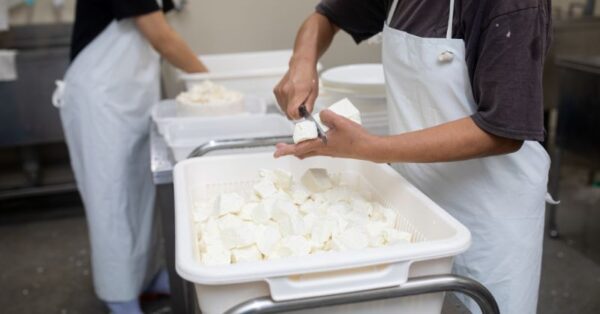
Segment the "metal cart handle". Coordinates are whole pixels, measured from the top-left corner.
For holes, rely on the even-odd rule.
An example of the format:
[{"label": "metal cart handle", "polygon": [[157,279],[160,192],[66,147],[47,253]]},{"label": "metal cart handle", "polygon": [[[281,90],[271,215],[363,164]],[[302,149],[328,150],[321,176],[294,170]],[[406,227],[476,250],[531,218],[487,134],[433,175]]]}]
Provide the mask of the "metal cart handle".
[{"label": "metal cart handle", "polygon": [[260,147],[273,146],[279,143],[285,143],[292,144],[294,139],[290,136],[279,136],[277,137],[246,138],[242,139],[216,140],[212,140],[194,149],[188,156],[188,158],[200,157],[205,155],[210,152],[229,149],[234,149],[255,148]]},{"label": "metal cart handle", "polygon": [[247,301],[236,306],[227,311],[226,314],[248,314],[277,313],[305,309],[309,309],[387,299],[431,293],[452,291],[464,293],[475,300],[479,306],[483,314],[499,314],[500,312],[497,304],[491,293],[482,285],[476,281],[461,276],[451,275],[436,275],[432,276],[424,276],[411,279],[401,286],[381,289],[363,291],[334,295],[277,302],[273,301],[270,297],[262,297]]}]

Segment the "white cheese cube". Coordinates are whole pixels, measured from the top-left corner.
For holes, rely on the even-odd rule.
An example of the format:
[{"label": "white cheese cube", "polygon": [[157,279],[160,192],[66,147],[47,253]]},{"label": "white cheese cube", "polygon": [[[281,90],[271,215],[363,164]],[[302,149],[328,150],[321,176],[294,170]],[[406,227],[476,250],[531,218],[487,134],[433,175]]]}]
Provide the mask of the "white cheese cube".
[{"label": "white cheese cube", "polygon": [[332,111],[337,114],[342,116],[359,124],[362,124],[360,113],[360,111],[352,104],[348,98],[344,98],[330,106],[328,109]]},{"label": "white cheese cube", "polygon": [[273,195],[278,192],[278,191],[273,182],[265,178],[262,178],[253,188],[255,192],[260,198],[264,199],[269,197]]},{"label": "white cheese cube", "polygon": [[284,236],[299,235],[304,235],[308,232],[305,226],[303,218],[297,213],[295,213],[287,218],[278,220],[279,227],[282,235]]},{"label": "white cheese cube", "polygon": [[272,182],[276,187],[285,191],[289,190],[292,184],[293,180],[292,174],[290,172],[280,169],[271,170],[265,169],[261,169],[259,172],[259,176],[262,178]]},{"label": "white cheese cube", "polygon": [[386,228],[383,232],[384,239],[386,240],[386,244],[391,245],[401,244],[406,243],[410,243],[411,241],[412,236],[410,233],[402,231],[392,228]]},{"label": "white cheese cube", "polygon": [[281,239],[281,235],[279,229],[277,225],[269,224],[267,225],[262,225],[259,227],[257,229],[256,245],[260,252],[266,256],[270,256],[276,248]]},{"label": "white cheese cube", "polygon": [[317,214],[317,205],[314,200],[310,199],[307,200],[301,204],[300,203],[299,209],[301,213],[305,214],[314,213],[312,214]]},{"label": "white cheese cube", "polygon": [[278,222],[281,220],[289,219],[293,215],[298,213],[298,209],[293,202],[287,200],[283,200],[279,199],[280,200],[276,200],[273,206],[271,215],[273,219]]},{"label": "white cheese cube", "polygon": [[305,227],[307,230],[307,231],[311,230],[316,221],[320,220],[319,219],[319,217],[312,213],[309,213],[303,217]]},{"label": "white cheese cube", "polygon": [[327,210],[327,214],[337,215],[341,217],[344,217],[351,213],[352,211],[351,207],[346,203],[340,202],[336,202],[328,206]]},{"label": "white cheese cube", "polygon": [[278,251],[285,252],[284,254],[290,254],[286,256],[305,256],[309,254],[311,250],[311,245],[309,241],[305,237],[296,235],[295,236],[285,237],[281,242],[280,247]]},{"label": "white cheese cube", "polygon": [[243,205],[238,215],[238,217],[242,219],[247,221],[251,221],[252,219],[252,213],[255,207],[256,207],[260,204],[257,202],[252,201]]},{"label": "white cheese cube", "polygon": [[201,224],[199,228],[200,238],[204,245],[209,246],[222,246],[222,243],[220,235],[220,231],[218,223],[214,218],[209,218],[205,223]]},{"label": "white cheese cube", "polygon": [[299,122],[295,124],[293,135],[293,139],[295,144],[301,143],[301,142],[318,138],[318,133],[316,124],[313,121],[305,120]]},{"label": "white cheese cube", "polygon": [[223,193],[217,197],[216,204],[219,216],[222,216],[228,214],[234,214],[239,213],[241,209],[245,202],[243,198],[239,194],[235,193]]},{"label": "white cheese cube", "polygon": [[[345,98],[341,100],[326,108],[337,114],[355,122],[359,124],[362,124],[360,113],[360,111],[350,102],[348,98]],[[328,132],[329,128],[322,122],[320,117],[320,113],[315,115],[315,119],[319,125],[320,125],[324,132]]]},{"label": "white cheese cube", "polygon": [[265,199],[258,204],[258,206],[254,207],[250,215],[253,222],[259,224],[264,224],[268,222],[271,218],[272,213],[274,205],[276,201],[275,199]]},{"label": "white cheese cube", "polygon": [[231,258],[233,263],[248,262],[257,261],[262,259],[262,253],[258,249],[256,245],[253,245],[245,248],[233,249],[231,252]]},{"label": "white cheese cube", "polygon": [[225,248],[221,246],[207,246],[205,252],[201,256],[202,263],[209,266],[213,266],[226,265],[231,264],[231,255],[230,251]]},{"label": "white cheese cube", "polygon": [[326,199],[330,202],[341,202],[339,201],[350,202],[354,197],[354,192],[350,189],[348,187],[344,187],[336,186],[331,189],[326,191],[323,193]]},{"label": "white cheese cube", "polygon": [[229,249],[234,248],[241,248],[252,244],[255,242],[256,226],[252,223],[245,221],[243,221],[238,217],[230,215],[226,215],[218,220],[221,238],[221,240],[224,246]]},{"label": "white cheese cube", "polygon": [[366,226],[369,222],[370,221],[369,216],[365,213],[358,211],[353,211],[344,216],[345,218],[351,226]]},{"label": "white cheese cube", "polygon": [[318,248],[322,248],[327,241],[331,238],[333,231],[336,227],[337,223],[331,220],[321,218],[323,219],[316,220],[313,225],[311,229],[311,233],[310,238],[314,246]]},{"label": "white cheese cube", "polygon": [[280,231],[283,236],[294,235],[303,235],[306,231],[304,226],[304,222],[298,211],[297,206],[290,201],[282,200],[277,200],[273,208],[271,217],[279,224]]},{"label": "white cheese cube", "polygon": [[295,184],[291,187],[290,192],[290,196],[292,200],[295,204],[300,205],[306,202],[310,196],[310,193],[303,184]]},{"label": "white cheese cube", "polygon": [[396,224],[398,216],[396,211],[392,209],[383,206],[379,204],[376,204],[373,209],[371,216],[371,220],[376,221],[384,222],[388,227],[394,227]]},{"label": "white cheese cube", "polygon": [[380,247],[384,245],[386,241],[384,235],[384,231],[386,227],[385,223],[379,222],[369,222],[366,226],[369,244],[372,247]]},{"label": "white cheese cube", "polygon": [[368,236],[363,228],[356,227],[352,227],[344,231],[338,235],[333,237],[334,243],[334,247],[342,251],[348,249],[353,250],[357,250],[367,248],[369,243],[368,240]]},{"label": "white cheese cube", "polygon": [[321,168],[313,168],[306,171],[304,175],[302,176],[301,181],[308,190],[314,193],[321,192],[332,188],[332,183],[328,175],[326,170]]},{"label": "white cheese cube", "polygon": [[374,207],[372,203],[368,202],[361,198],[357,198],[355,197],[350,200],[350,207],[351,207],[353,211],[359,212],[364,214],[368,216],[367,217],[371,215],[373,211]]}]

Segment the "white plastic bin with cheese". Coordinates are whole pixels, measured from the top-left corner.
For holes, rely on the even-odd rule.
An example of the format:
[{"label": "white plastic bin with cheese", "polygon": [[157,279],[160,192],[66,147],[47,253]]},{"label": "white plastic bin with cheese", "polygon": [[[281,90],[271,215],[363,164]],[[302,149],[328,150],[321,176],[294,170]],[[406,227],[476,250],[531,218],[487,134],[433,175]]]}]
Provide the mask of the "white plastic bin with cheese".
[{"label": "white plastic bin with cheese", "polygon": [[[270,296],[277,301],[320,296],[401,285],[409,278],[419,276],[450,273],[454,257],[467,249],[470,244],[470,234],[468,230],[422,193],[410,184],[389,166],[356,160],[320,157],[301,160],[291,157],[273,159],[272,153],[196,158],[178,163],[174,170],[176,217],[176,267],[179,275],[195,284],[198,300],[202,312],[210,314],[222,313],[235,305],[256,297]],[[395,246],[294,257],[221,266],[206,266],[200,262],[196,245],[192,210],[194,202],[225,192],[239,191],[250,188],[255,184],[260,169],[283,169],[290,172],[296,177],[301,177],[309,168],[325,168],[330,173],[351,172],[361,177],[378,201],[395,210],[404,218],[399,225],[413,234],[413,243]],[[301,311],[300,313],[440,313],[443,301],[443,294],[439,293],[321,309]]]},{"label": "white plastic bin with cheese", "polygon": [[[274,104],[276,103],[273,93],[273,89],[280,79],[284,76],[288,69],[289,61],[292,55],[292,50],[273,50],[271,51],[264,51],[218,54],[201,55],[199,56],[210,72],[205,73],[194,73],[190,74],[179,72],[179,78],[183,80],[188,90],[193,86],[200,83],[205,80],[210,80],[218,84],[221,84],[232,90],[236,90],[248,95],[255,95],[260,97],[269,103]],[[320,63],[316,66],[318,71],[323,67]]]}]

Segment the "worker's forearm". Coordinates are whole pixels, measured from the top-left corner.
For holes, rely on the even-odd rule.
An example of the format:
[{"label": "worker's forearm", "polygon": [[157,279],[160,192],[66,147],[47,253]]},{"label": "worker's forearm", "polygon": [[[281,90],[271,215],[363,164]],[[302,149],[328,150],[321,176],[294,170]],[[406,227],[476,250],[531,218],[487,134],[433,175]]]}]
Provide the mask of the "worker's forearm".
[{"label": "worker's forearm", "polygon": [[522,141],[503,138],[488,133],[479,128],[470,117],[458,120],[430,128],[398,135],[377,138],[369,148],[370,152],[368,159],[379,162],[414,162],[418,163],[455,161],[510,153],[518,150],[522,146]]},{"label": "worker's forearm", "polygon": [[329,47],[338,29],[338,27],[333,24],[324,16],[318,13],[313,13],[303,24],[297,34],[294,47],[294,53],[290,63],[308,63],[312,65],[316,65],[319,59]]},{"label": "worker's forearm", "polygon": [[207,72],[206,68],[180,36],[172,29],[166,20],[162,11],[155,11],[135,18],[136,25],[143,35],[157,52],[170,63],[174,66],[188,73],[203,72]]},{"label": "worker's forearm", "polygon": [[189,47],[181,38],[177,33],[173,32],[171,36],[164,42],[160,44],[156,48],[163,58],[167,60],[172,65],[184,71],[189,73],[204,72],[208,71],[204,64],[202,63]]}]

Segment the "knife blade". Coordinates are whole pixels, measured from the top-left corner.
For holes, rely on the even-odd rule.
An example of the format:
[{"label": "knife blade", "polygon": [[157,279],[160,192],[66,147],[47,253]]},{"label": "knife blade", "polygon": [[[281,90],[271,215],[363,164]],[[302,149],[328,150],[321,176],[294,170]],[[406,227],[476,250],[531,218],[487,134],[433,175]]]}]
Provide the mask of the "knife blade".
[{"label": "knife blade", "polygon": [[305,100],[300,106],[299,108],[300,116],[310,121],[314,122],[317,128],[317,132],[318,136],[323,142],[325,144],[327,144],[327,138],[326,134],[323,130],[320,125],[313,116],[314,115],[310,114],[306,108],[305,104]]}]

